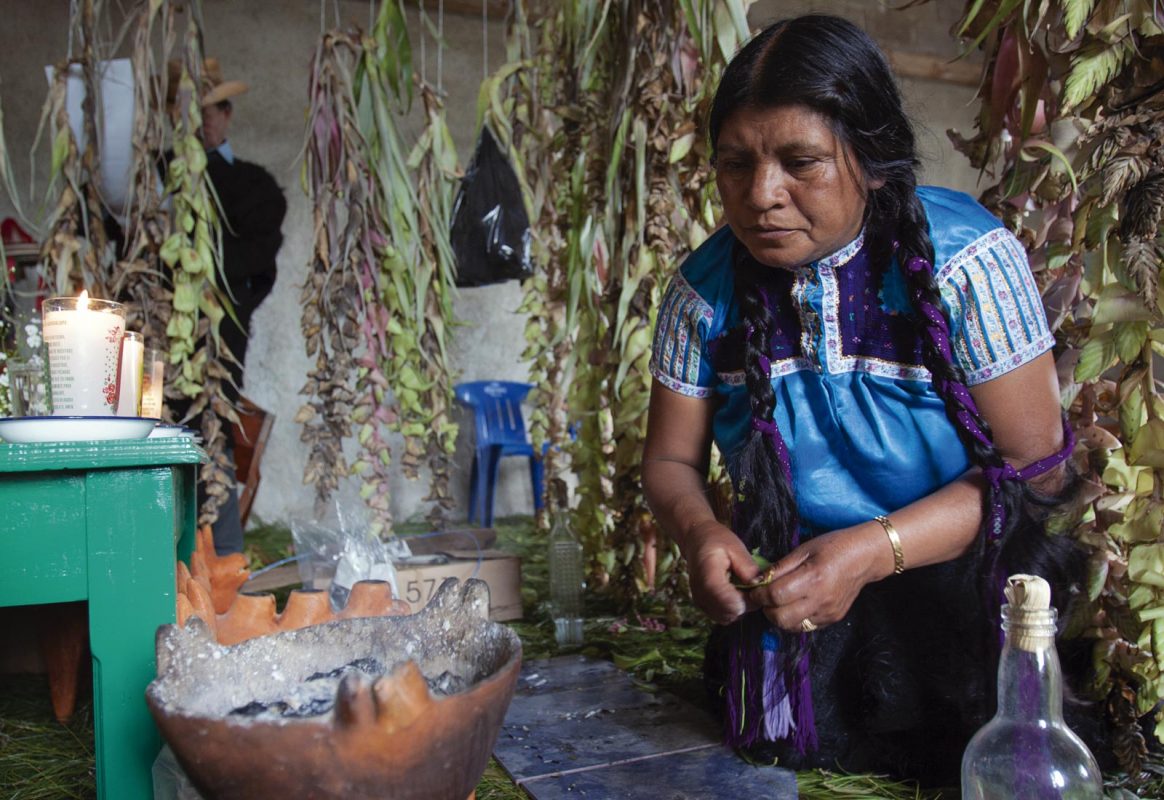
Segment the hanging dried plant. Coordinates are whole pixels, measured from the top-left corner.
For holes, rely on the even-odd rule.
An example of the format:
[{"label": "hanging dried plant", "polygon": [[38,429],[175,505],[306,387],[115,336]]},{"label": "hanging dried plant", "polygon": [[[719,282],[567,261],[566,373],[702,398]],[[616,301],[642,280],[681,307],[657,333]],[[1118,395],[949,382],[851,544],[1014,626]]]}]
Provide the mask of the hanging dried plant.
[{"label": "hanging dried plant", "polygon": [[[396,417],[389,426],[404,436],[404,452],[400,459],[404,475],[415,480],[423,464],[431,473],[429,500],[436,502],[428,516],[433,527],[442,528],[444,512],[453,506],[448,489],[449,461],[454,449],[457,428],[448,415],[453,402],[452,375],[446,348],[446,322],[451,322],[453,258],[447,234],[451,223],[451,198],[457,158],[435,94],[426,91],[426,125],[412,151],[406,149],[396,124],[397,117],[408,109],[414,77],[402,3],[384,2],[364,51],[362,80],[356,94],[371,112],[365,136],[371,154],[374,232],[372,239],[379,265],[371,304],[381,310],[383,328],[377,331],[376,348],[366,353],[367,363],[357,388],[383,398],[385,387],[377,384],[373,376],[382,375],[395,401]],[[375,490],[365,481],[365,499],[387,519],[387,486]],[[369,461],[362,456],[356,470]],[[412,172],[418,171],[417,184],[413,184]]]},{"label": "hanging dried plant", "polygon": [[370,239],[368,206],[370,169],[365,162],[367,148],[359,132],[356,102],[353,92],[355,70],[363,54],[358,34],[331,33],[325,34],[314,58],[309,88],[310,108],[304,166],[304,181],[313,203],[313,256],[300,298],[303,309],[301,326],[308,356],[315,360],[301,393],[309,398],[295,418],[303,427],[301,439],[309,448],[303,481],[316,487],[317,504],[326,501],[349,470],[343,451],[343,440],[350,434],[353,423],[360,426],[360,443],[366,448],[379,444],[385,455],[376,450],[365,477],[387,481],[388,445],[375,435],[379,424],[391,422],[388,407],[365,394],[363,403],[355,404],[352,375],[359,343],[376,339],[373,315],[380,313],[366,305],[364,292],[374,284],[374,254]]},{"label": "hanging dried plant", "polygon": [[[546,486],[562,475],[568,426],[566,408],[567,376],[573,373],[573,345],[581,287],[568,281],[567,263],[578,249],[567,250],[570,193],[563,188],[583,149],[580,125],[563,125],[564,98],[577,97],[574,50],[562,53],[559,43],[566,42],[572,47],[576,37],[564,35],[565,14],[546,14],[538,21],[539,39],[535,44],[524,2],[515,2],[509,34],[510,62],[482,83],[478,106],[478,124],[488,126],[501,147],[506,150],[521,187],[526,213],[531,222],[531,258],[538,268],[525,283],[519,312],[526,315],[523,358],[529,365],[530,380],[536,385],[529,398],[532,408],[528,421],[535,450],[543,453]],[[544,513],[537,522],[544,532],[549,526]]]},{"label": "hanging dried plant", "polygon": [[[419,335],[419,349],[422,384],[417,405],[410,409],[402,402],[402,428],[410,445],[415,442],[423,448],[418,455],[430,473],[430,491],[425,499],[434,503],[429,516],[430,525],[436,529],[443,528],[445,513],[454,507],[450,486],[450,464],[455,448],[458,426],[451,419],[454,383],[446,346],[447,321],[452,322],[456,264],[449,237],[452,219],[454,188],[460,177],[456,151],[445,118],[443,106],[434,88],[421,82],[419,86],[426,117],[426,125],[409,157],[408,166],[415,174],[420,247],[422,256],[421,269],[411,274],[416,283],[414,296],[424,299],[415,306],[413,320]],[[403,461],[408,475],[409,465],[410,450],[406,449]]]},{"label": "hanging dried plant", "polygon": [[[593,585],[605,586],[630,607],[654,589],[669,601],[687,594],[675,543],[660,540],[654,587],[648,581],[644,542],[659,538],[642,496],[639,466],[651,380],[647,369],[654,309],[664,283],[690,248],[700,243],[716,219],[709,188],[703,122],[720,68],[747,33],[745,1],[629,1],[600,4],[567,4],[544,10],[535,49],[519,3],[513,37],[519,58],[483,89],[481,106],[527,178],[527,201],[538,237],[535,253],[545,268],[527,283],[523,310],[531,316],[526,329],[531,376],[541,386],[531,424],[536,435],[566,448],[579,483],[574,522],[591,555]],[[564,408],[579,433],[575,443],[565,443]],[[547,473],[557,472],[555,447],[547,453]],[[500,99],[496,84],[509,81],[509,97]]]},{"label": "hanging dried plant", "polygon": [[[1056,350],[1063,403],[1081,437],[1076,459],[1086,479],[1079,536],[1092,550],[1088,593],[1094,605],[1074,626],[1095,639],[1099,685],[1118,728],[1116,750],[1125,771],[1138,776],[1145,747],[1137,722],[1164,698],[1164,445],[1164,402],[1154,370],[1164,350],[1164,296],[1160,294],[1161,220],[1164,197],[1164,16],[1154,0],[1061,0],[1036,4],[1007,0],[984,7],[981,1],[969,2],[959,33],[988,54],[977,134],[969,139],[951,133],[956,146],[996,181],[982,198],[1026,243],[1058,341]],[[1156,737],[1164,742],[1164,715],[1157,714]]]},{"label": "hanging dried plant", "polygon": [[155,55],[155,41],[160,27],[162,5],[143,1],[128,22],[132,27],[132,52],[131,59],[134,87],[134,108],[129,197],[125,212],[125,244],[113,273],[112,296],[127,301],[127,327],[141,331],[147,342],[160,343],[166,340],[166,331],[172,311],[173,293],[159,255],[162,245],[170,237],[171,223],[169,216],[162,208],[162,196],[158,178],[158,154],[164,151],[166,120],[161,112],[165,89],[160,80],[173,45],[173,30],[161,38],[161,50]]},{"label": "hanging dried plant", "polygon": [[[96,297],[110,297],[108,285],[111,262],[103,222],[103,209],[98,190],[99,158],[95,111],[98,58],[93,42],[96,26],[95,0],[84,0],[71,15],[70,26],[79,46],[80,55],[55,67],[38,137],[48,122],[55,131],[53,136],[48,194],[53,209],[46,223],[41,253],[49,282],[59,294],[70,294],[85,289]],[[73,134],[66,102],[69,77],[78,73],[86,90],[82,105],[82,132],[85,139],[83,151]]]},{"label": "hanging dried plant", "polygon": [[[200,415],[205,446],[211,458],[201,471],[209,497],[200,512],[200,524],[212,522],[233,481],[233,464],[226,456],[225,422],[237,421],[237,414],[223,396],[222,381],[231,379],[222,362],[232,358],[218,338],[219,325],[231,306],[219,286],[221,261],[218,222],[212,190],[205,175],[206,155],[195,134],[201,123],[198,79],[202,64],[201,7],[197,0],[180,4],[164,0],[141,0],[127,16],[133,28],[132,57],[135,91],[131,198],[125,213],[125,244],[120,254],[106,240],[105,217],[110,213],[101,199],[97,124],[103,54],[97,51],[95,31],[106,10],[97,0],[82,0],[71,15],[71,38],[78,42],[79,55],[56,68],[38,132],[37,143],[47,126],[54,128],[48,197],[52,208],[41,238],[46,282],[61,294],[86,288],[95,296],[114,297],[129,304],[129,321],[152,341],[168,340],[170,367],[167,374],[166,397],[187,404],[187,419]],[[176,39],[177,15],[186,14],[181,83],[173,128],[172,157],[167,167],[165,189],[172,204],[172,218],[164,209],[157,185],[157,161],[163,152],[166,127],[163,106],[162,68]],[[83,151],[74,137],[66,107],[68,75],[79,74],[85,89],[82,111]],[[19,210],[6,154],[0,161],[0,175]],[[161,38],[160,59],[153,38]]]},{"label": "hanging dried plant", "polygon": [[[350,470],[362,478],[361,494],[373,512],[373,533],[391,531],[389,430],[405,437],[401,465],[406,476],[416,480],[422,466],[430,471],[431,524],[438,528],[452,503],[449,490],[449,463],[458,430],[448,414],[454,398],[446,344],[447,327],[452,318],[453,258],[448,236],[457,157],[435,92],[421,84],[427,124],[410,152],[396,128],[396,117],[409,106],[414,75],[401,3],[385,2],[369,35],[327,35],[314,68],[306,170],[315,209],[316,240],[312,272],[302,297],[304,334],[316,364],[302,393],[313,399],[297,415],[312,450],[304,479],[316,485],[319,500],[331,494],[343,473],[342,442],[354,423],[361,451]],[[348,381],[354,367],[355,386]]]},{"label": "hanging dried plant", "polygon": [[[201,5],[195,0],[186,6],[186,24],[173,111],[172,156],[167,164],[165,188],[172,204],[173,229],[158,250],[160,259],[168,269],[172,293],[171,312],[165,329],[169,342],[170,375],[166,382],[180,397],[190,401],[185,418],[200,418],[202,435],[210,460],[202,466],[200,477],[208,495],[199,513],[199,525],[212,524],[234,481],[234,466],[227,454],[227,423],[238,422],[238,414],[224,395],[223,382],[232,380],[224,362],[233,358],[218,334],[223,317],[233,312],[219,283],[222,273],[221,230],[213,189],[206,173],[207,155],[196,133],[201,126],[201,72],[203,64]],[[168,29],[176,23],[167,2],[163,6]]]}]

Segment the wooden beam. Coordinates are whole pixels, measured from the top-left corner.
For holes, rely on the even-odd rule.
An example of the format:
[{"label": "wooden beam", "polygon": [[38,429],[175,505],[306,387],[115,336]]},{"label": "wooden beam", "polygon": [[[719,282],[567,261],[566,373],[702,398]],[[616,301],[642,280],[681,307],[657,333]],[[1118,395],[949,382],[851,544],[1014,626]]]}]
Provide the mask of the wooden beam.
[{"label": "wooden beam", "polygon": [[966,86],[977,87],[981,81],[982,69],[981,61],[962,59],[952,61],[937,56],[887,49],[885,52],[892,68],[899,77],[941,81]]},{"label": "wooden beam", "polygon": [[[490,21],[502,21],[509,10],[511,0],[443,0],[444,13],[460,16],[471,16],[477,18],[482,17],[482,5],[486,6],[488,15]],[[441,4],[440,0],[422,0],[425,7],[430,13],[435,13]],[[417,6],[417,0],[404,0],[405,10],[409,12],[414,11]],[[351,0],[355,2],[360,2],[366,5],[367,0]]]}]

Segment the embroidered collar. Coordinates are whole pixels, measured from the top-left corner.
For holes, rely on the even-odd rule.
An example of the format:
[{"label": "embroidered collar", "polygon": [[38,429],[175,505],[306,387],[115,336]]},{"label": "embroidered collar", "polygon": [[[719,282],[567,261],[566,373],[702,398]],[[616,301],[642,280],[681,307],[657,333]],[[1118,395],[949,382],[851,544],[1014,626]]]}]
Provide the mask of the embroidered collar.
[{"label": "embroidered collar", "polygon": [[818,271],[824,269],[835,269],[845,264],[854,258],[864,245],[865,235],[865,230],[863,226],[855,239],[831,255],[814,262],[809,265],[812,269]]}]

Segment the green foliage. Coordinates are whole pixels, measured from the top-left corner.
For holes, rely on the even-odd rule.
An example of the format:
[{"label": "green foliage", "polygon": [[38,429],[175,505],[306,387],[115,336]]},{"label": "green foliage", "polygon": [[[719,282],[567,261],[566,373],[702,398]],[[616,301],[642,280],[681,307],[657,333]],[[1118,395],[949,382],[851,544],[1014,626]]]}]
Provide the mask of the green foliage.
[{"label": "green foliage", "polygon": [[[1075,462],[1085,477],[1082,522],[1075,534],[1092,549],[1089,595],[1096,605],[1075,626],[1094,639],[1099,679],[1096,691],[1104,698],[1117,730],[1113,744],[1122,766],[1133,776],[1139,775],[1146,748],[1137,726],[1139,716],[1152,711],[1164,691],[1164,514],[1164,457],[1164,400],[1153,374],[1164,337],[1164,312],[1160,292],[1163,152],[1158,143],[1164,112],[1158,89],[1164,77],[1164,37],[1157,4],[1149,0],[1055,0],[1039,3],[986,3],[968,1],[960,32],[986,48],[988,71],[980,91],[982,109],[974,139],[951,138],[995,183],[982,200],[1014,229],[1029,251],[1058,340],[1057,353],[1064,403],[1080,436]],[[1157,737],[1164,740],[1164,717],[1157,717]]]}]

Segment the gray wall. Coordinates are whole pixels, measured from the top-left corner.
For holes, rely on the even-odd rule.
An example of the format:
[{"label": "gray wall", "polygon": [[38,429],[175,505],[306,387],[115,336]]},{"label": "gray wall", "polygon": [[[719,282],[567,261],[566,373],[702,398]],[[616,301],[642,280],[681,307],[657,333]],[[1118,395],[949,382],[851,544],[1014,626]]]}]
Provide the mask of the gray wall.
[{"label": "gray wall", "polygon": [[[263,465],[263,481],[254,512],[265,520],[287,520],[311,514],[313,492],[301,484],[304,455],[294,420],[308,364],[299,330],[298,297],[310,250],[310,207],[299,185],[299,153],[302,147],[307,71],[321,32],[321,6],[328,27],[334,26],[336,9],[344,22],[368,23],[369,3],[352,1],[319,3],[306,0],[203,0],[206,53],[219,57],[227,78],[248,82],[251,92],[236,99],[230,140],[238,156],[267,165],[285,189],[290,204],[275,290],[255,315],[245,381],[246,394],[278,416]],[[8,145],[20,188],[28,187],[30,168],[28,158],[46,89],[43,68],[66,55],[68,2],[64,0],[4,0],[5,23],[0,31],[0,90]],[[455,312],[465,325],[455,330],[453,357],[459,380],[494,378],[524,380],[528,369],[519,361],[524,320],[515,313],[521,298],[518,284],[460,290]],[[886,47],[953,58],[957,52],[948,32],[963,4],[961,0],[940,0],[905,11],[894,11],[876,0],[767,0],[754,5],[750,18],[755,26],[779,17],[815,10],[841,14],[863,25]],[[493,19],[484,30],[480,16],[446,16],[443,64],[449,123],[463,163],[470,157],[474,142],[476,94],[484,55],[493,69],[504,61],[503,24]],[[947,127],[969,132],[974,116],[973,89],[941,82],[905,79],[903,85],[909,108],[919,125],[926,180],[974,192],[976,175],[946,141]],[[532,496],[525,466],[513,459],[502,470],[496,513],[519,513],[532,509]],[[423,515],[425,486],[397,478],[392,505],[397,519]],[[454,483],[462,519],[466,508],[471,431],[460,437]],[[436,80],[435,46],[428,40],[428,79]],[[0,198],[0,217],[12,213],[7,198]],[[49,156],[42,151],[37,164],[43,174]],[[419,56],[418,27],[413,24],[414,51]]]}]

